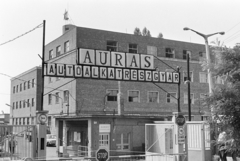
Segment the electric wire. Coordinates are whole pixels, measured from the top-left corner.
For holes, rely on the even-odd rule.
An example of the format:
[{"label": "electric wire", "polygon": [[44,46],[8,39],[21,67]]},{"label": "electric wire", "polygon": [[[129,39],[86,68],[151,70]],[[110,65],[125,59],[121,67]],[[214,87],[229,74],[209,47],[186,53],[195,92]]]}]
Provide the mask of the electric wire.
[{"label": "electric wire", "polygon": [[42,27],[43,23],[40,24],[32,29],[19,36],[16,37],[10,40],[0,44],[1,47],[3,45],[9,43],[25,35],[33,31],[38,28]]}]

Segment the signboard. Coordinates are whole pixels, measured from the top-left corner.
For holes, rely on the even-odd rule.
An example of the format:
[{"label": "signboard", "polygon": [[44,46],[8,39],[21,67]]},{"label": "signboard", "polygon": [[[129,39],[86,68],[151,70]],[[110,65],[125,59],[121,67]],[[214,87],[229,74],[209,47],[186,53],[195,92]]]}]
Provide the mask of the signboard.
[{"label": "signboard", "polygon": [[179,115],[176,117],[176,121],[175,121],[178,126],[183,126],[185,124],[186,120],[184,116],[183,115]]},{"label": "signboard", "polygon": [[105,149],[98,149],[96,153],[96,159],[99,161],[108,161],[109,159],[109,152]]},{"label": "signboard", "polygon": [[183,126],[178,126],[178,144],[185,144],[185,132]]},{"label": "signboard", "polygon": [[105,133],[103,132],[110,133],[110,124],[99,124],[99,133]]},{"label": "signboard", "polygon": [[161,83],[173,83],[178,84],[180,81],[180,74],[177,72],[172,72],[156,71],[154,65],[154,55],[142,54],[127,53],[119,52],[114,52],[98,50],[88,49],[84,49],[80,48],[78,51],[77,61],[77,65],[69,64],[59,64],[51,63],[45,64],[44,69],[45,76],[60,77],[88,78],[97,79],[102,79],[128,81],[137,81]]}]

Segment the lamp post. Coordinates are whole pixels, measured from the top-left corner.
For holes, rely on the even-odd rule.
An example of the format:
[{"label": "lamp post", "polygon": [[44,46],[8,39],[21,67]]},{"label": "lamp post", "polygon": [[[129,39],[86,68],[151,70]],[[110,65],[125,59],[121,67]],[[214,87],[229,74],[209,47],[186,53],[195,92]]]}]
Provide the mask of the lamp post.
[{"label": "lamp post", "polygon": [[[226,33],[224,32],[218,32],[211,34],[206,35],[194,30],[187,27],[183,28],[183,30],[190,30],[194,32],[204,38],[205,42],[206,54],[207,63],[211,63],[209,48],[208,41],[208,37],[218,34],[223,35]],[[211,73],[211,71],[208,67],[208,75],[209,91],[210,96],[212,93],[213,85]]]}]

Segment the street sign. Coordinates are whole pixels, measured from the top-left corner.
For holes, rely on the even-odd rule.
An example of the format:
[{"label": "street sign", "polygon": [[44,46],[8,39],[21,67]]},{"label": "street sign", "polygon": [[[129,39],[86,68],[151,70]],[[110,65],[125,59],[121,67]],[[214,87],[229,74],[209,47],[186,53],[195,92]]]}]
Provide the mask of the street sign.
[{"label": "street sign", "polygon": [[106,149],[100,148],[102,149],[98,149],[96,153],[96,159],[99,161],[108,161],[109,157],[109,153]]},{"label": "street sign", "polygon": [[184,116],[183,115],[179,115],[176,117],[176,121],[175,121],[178,126],[183,126],[185,124],[185,120],[186,120]]},{"label": "street sign", "polygon": [[184,144],[185,142],[185,132],[183,126],[178,126],[178,144]]}]

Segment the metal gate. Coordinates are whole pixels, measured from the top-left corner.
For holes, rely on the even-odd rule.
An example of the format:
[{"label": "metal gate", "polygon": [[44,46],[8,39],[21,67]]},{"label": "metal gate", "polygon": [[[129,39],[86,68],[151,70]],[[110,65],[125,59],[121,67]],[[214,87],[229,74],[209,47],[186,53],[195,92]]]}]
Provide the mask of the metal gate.
[{"label": "metal gate", "polygon": [[12,160],[17,160],[28,157],[32,158],[36,158],[37,152],[36,143],[37,139],[37,135],[36,126],[34,125],[0,125],[0,158],[8,158]]}]

